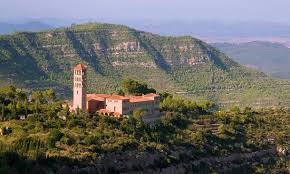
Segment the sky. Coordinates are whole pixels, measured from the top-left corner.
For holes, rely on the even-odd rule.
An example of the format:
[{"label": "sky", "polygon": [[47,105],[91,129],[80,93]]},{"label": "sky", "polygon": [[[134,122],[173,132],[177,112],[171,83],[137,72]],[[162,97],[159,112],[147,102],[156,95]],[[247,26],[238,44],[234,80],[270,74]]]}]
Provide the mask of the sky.
[{"label": "sky", "polygon": [[290,0],[0,0],[0,21],[8,21],[12,19],[16,19],[33,18],[37,19],[45,18],[68,19],[81,19],[104,20],[118,21],[119,20],[141,20],[145,19],[150,20],[202,20],[235,21],[261,21],[285,23],[290,23]]}]

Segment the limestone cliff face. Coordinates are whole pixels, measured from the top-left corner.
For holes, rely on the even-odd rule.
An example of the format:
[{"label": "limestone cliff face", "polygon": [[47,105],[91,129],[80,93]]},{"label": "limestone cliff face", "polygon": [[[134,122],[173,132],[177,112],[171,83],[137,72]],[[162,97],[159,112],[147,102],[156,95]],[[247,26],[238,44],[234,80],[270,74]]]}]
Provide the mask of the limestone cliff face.
[{"label": "limestone cliff face", "polygon": [[[118,87],[119,82],[122,78],[129,77],[144,81],[150,84],[158,90],[173,92],[184,92],[191,96],[199,98],[208,98],[225,102],[230,98],[233,102],[245,102],[240,100],[240,97],[236,97],[236,91],[240,91],[241,95],[246,90],[254,88],[258,90],[262,88],[272,86],[276,84],[273,80],[267,77],[263,74],[240,66],[218,50],[197,39],[188,36],[182,37],[166,37],[135,30],[122,25],[100,24],[86,24],[57,29],[45,32],[31,33],[19,33],[0,37],[0,81],[2,80],[17,84],[24,87],[34,88],[52,86],[63,92],[67,91],[69,95],[72,84],[72,67],[78,63],[83,63],[88,65],[88,87],[91,92],[114,92]],[[279,96],[267,96],[267,100],[258,98],[262,95],[254,96],[247,102],[256,103],[266,103],[280,99]],[[235,94],[227,94],[229,91],[235,91]],[[289,86],[288,82],[283,82],[284,86]],[[268,91],[267,94],[274,93]],[[207,96],[204,95],[206,90]]]},{"label": "limestone cliff face", "polygon": [[212,61],[212,57],[204,48],[206,44],[198,40],[188,37],[175,38],[173,37],[163,37],[133,30],[129,28],[121,26],[119,30],[114,28],[113,26],[104,26],[100,28],[97,27],[89,30],[82,30],[79,25],[71,28],[62,30],[58,30],[47,33],[38,33],[36,34],[38,41],[36,47],[48,53],[55,57],[82,59],[86,57],[91,57],[92,59],[103,59],[103,61],[114,66],[135,66],[147,68],[156,68],[158,63],[162,63],[166,66],[193,66],[201,64],[205,64]]}]

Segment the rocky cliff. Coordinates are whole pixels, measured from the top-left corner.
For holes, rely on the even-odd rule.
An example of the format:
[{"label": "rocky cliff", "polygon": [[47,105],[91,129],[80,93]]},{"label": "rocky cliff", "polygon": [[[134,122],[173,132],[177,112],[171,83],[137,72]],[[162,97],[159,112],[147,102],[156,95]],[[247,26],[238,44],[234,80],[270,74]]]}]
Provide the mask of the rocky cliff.
[{"label": "rocky cliff", "polygon": [[129,77],[145,81],[160,91],[167,91],[173,93],[186,94],[186,97],[201,99],[209,99],[217,101],[222,105],[227,105],[276,106],[280,105],[288,106],[290,97],[289,93],[290,89],[289,82],[274,80],[259,72],[241,66],[216,49],[197,39],[190,37],[165,37],[132,29],[122,25],[100,24],[85,24],[36,33],[18,33],[0,37],[0,83],[15,83],[26,88],[40,88],[52,86],[70,97],[70,92],[72,76],[72,67],[78,63],[86,63],[89,68],[89,88],[91,92],[115,92],[119,87],[119,83],[122,78]]}]

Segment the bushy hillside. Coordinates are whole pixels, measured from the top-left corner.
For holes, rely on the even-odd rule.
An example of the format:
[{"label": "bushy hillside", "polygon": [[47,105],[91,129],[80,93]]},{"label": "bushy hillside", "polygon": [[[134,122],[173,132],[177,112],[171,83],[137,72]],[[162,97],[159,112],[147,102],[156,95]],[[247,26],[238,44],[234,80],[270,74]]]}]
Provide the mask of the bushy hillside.
[{"label": "bushy hillside", "polygon": [[52,86],[69,97],[72,84],[72,67],[78,63],[86,63],[89,68],[88,79],[90,92],[114,92],[119,88],[119,84],[122,78],[129,77],[145,81],[160,91],[183,94],[187,97],[202,99],[206,98],[217,101],[221,104],[230,105],[273,106],[281,105],[288,106],[290,101],[290,86],[288,81],[279,81],[271,79],[262,73],[241,66],[216,49],[199,40],[189,37],[165,37],[135,30],[122,25],[100,24],[87,24],[83,25],[76,25],[69,28],[62,28],[45,32],[31,33],[20,33],[0,37],[0,79],[6,83],[13,83],[26,88],[42,88]]},{"label": "bushy hillside", "polygon": [[139,173],[165,174],[176,173],[180,174],[191,173],[280,173],[286,174],[290,166],[289,162],[290,156],[290,109],[269,109],[253,110],[249,107],[242,109],[235,107],[228,111],[220,110],[215,112],[213,107],[216,105],[207,102],[201,103],[172,96],[162,96],[160,106],[160,118],[152,124],[142,121],[148,117],[140,112],[133,112],[133,114],[117,118],[82,111],[70,112],[68,107],[62,107],[63,102],[58,99],[54,90],[35,91],[30,95],[12,86],[0,87],[0,173],[17,174],[67,174],[100,174]]},{"label": "bushy hillside", "polygon": [[274,77],[290,79],[290,72],[289,68],[290,62],[290,49],[283,45],[278,43],[260,42],[256,41],[256,42],[243,43],[239,44],[223,43],[214,43],[213,45],[220,49],[227,54],[234,60],[244,65],[252,66]]}]

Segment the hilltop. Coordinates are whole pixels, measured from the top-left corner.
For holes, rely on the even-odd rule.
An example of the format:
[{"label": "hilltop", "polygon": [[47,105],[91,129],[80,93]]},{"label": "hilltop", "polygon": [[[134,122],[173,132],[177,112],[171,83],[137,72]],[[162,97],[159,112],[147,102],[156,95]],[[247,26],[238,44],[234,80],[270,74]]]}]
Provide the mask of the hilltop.
[{"label": "hilltop", "polygon": [[289,81],[275,80],[258,71],[244,67],[235,62],[218,50],[202,41],[189,36],[179,37],[166,37],[137,30],[121,25],[91,23],[41,32],[25,32],[8,35],[0,36],[0,84],[13,83],[26,89],[53,87],[67,97],[71,97],[72,77],[72,67],[79,62],[88,65],[88,84],[89,92],[98,92],[113,93],[119,89],[121,79],[128,77],[147,82],[159,91],[182,94],[186,97],[198,99],[208,99],[216,101],[222,105],[239,105],[244,106],[249,105],[253,107],[264,106],[289,106],[290,90]]}]

